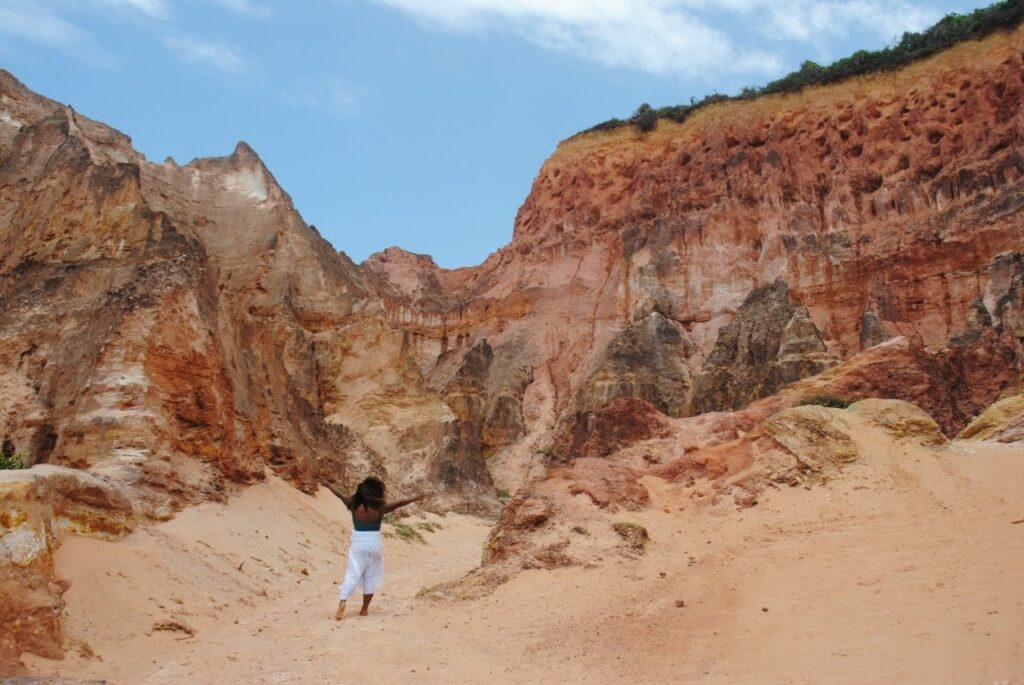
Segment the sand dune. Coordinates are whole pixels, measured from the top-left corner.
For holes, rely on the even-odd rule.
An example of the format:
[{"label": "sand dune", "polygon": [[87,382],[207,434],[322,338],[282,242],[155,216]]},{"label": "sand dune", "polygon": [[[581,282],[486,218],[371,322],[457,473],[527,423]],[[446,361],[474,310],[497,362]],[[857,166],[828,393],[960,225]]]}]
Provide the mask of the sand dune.
[{"label": "sand dune", "polygon": [[[683,486],[646,477],[653,501],[645,512],[617,515],[646,527],[652,539],[644,556],[609,555],[586,567],[526,571],[482,599],[445,601],[415,597],[425,587],[460,576],[477,565],[489,522],[464,516],[429,517],[443,528],[423,533],[427,544],[386,540],[386,581],[369,617],[333,622],[334,585],[342,572],[349,525],[342,505],[322,492],[313,499],[276,480],[244,490],[225,505],[205,504],[114,544],[73,537],[57,553],[57,571],[67,580],[69,657],[59,663],[26,656],[32,672],[107,679],[114,683],[535,682],[654,683],[1024,683],[1024,522],[1024,470],[1024,449],[1011,445],[971,442],[939,450],[881,443],[873,457],[849,466],[842,477],[821,487],[768,490],[755,508],[737,511],[731,503],[697,504]],[[590,534],[612,538],[610,527]]]}]

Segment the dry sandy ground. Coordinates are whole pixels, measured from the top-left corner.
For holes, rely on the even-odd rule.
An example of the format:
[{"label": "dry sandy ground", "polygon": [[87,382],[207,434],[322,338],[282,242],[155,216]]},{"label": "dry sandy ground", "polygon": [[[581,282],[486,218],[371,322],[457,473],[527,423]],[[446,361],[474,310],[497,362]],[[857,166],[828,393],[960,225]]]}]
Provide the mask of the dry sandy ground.
[{"label": "dry sandy ground", "polygon": [[825,487],[770,490],[752,510],[694,504],[684,487],[647,478],[653,505],[642,513],[609,517],[644,524],[653,538],[644,557],[629,558],[612,551],[593,567],[527,571],[483,599],[439,602],[414,597],[421,588],[468,572],[477,563],[488,524],[465,516],[430,517],[444,526],[420,544],[387,539],[385,587],[366,618],[330,619],[349,526],[342,505],[328,495],[309,498],[276,481],[250,488],[225,505],[206,504],[116,544],[69,538],[58,554],[58,571],[67,580],[69,655],[62,663],[28,658],[32,672],[106,678],[115,683],[563,683],[819,683],[1024,684],[1024,523],[1012,523],[1024,518],[1024,448],[983,443],[962,443],[934,454],[924,449],[879,445],[877,453]]}]

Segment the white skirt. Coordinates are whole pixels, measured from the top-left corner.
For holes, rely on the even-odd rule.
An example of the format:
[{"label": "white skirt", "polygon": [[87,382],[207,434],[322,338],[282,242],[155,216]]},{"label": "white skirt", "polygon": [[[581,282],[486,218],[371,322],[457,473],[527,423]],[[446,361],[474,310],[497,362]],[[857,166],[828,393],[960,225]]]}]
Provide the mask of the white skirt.
[{"label": "white skirt", "polygon": [[362,586],[363,594],[374,594],[380,587],[383,576],[383,553],[382,538],[379,531],[353,531],[348,556],[347,566],[344,580],[339,587],[339,599],[346,602],[358,586]]}]

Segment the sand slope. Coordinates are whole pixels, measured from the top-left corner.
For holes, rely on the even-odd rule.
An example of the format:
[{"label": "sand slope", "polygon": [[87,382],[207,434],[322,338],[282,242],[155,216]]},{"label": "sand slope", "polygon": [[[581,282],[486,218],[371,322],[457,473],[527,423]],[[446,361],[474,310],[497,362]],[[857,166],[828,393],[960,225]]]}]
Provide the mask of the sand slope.
[{"label": "sand slope", "polygon": [[27,658],[33,672],[107,678],[116,683],[594,682],[599,683],[697,682],[706,683],[1024,683],[1024,523],[1011,523],[1024,518],[1024,449],[1010,445],[971,442],[939,450],[880,442],[873,457],[847,467],[844,476],[822,487],[769,490],[755,508],[737,512],[729,502],[699,506],[682,486],[647,477],[653,505],[644,512],[609,517],[644,524],[653,539],[643,557],[609,554],[590,567],[526,571],[481,600],[440,601],[414,597],[421,588],[468,572],[478,561],[487,523],[449,514],[424,545],[388,539],[385,586],[368,618],[329,619],[348,535],[345,511],[328,494],[310,498],[277,481],[249,488],[225,505],[206,504],[184,512],[174,520],[115,543],[70,538],[57,555],[58,572],[68,580],[68,637],[76,647],[63,663]]}]

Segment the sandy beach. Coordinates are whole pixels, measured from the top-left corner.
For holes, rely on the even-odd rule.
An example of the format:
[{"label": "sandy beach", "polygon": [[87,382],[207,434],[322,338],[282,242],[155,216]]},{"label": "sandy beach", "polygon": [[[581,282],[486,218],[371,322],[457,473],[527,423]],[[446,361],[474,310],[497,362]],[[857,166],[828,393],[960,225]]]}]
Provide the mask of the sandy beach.
[{"label": "sandy beach", "polygon": [[25,657],[33,673],[108,679],[111,683],[536,682],[862,683],[879,682],[1005,685],[1024,682],[1024,523],[1024,449],[995,443],[956,443],[942,450],[880,444],[874,458],[848,466],[842,477],[820,487],[768,490],[756,507],[738,512],[731,503],[695,504],[680,485],[646,477],[653,501],[647,511],[609,516],[644,525],[652,538],[645,555],[607,555],[584,567],[525,571],[483,598],[438,600],[416,596],[427,587],[460,577],[477,565],[490,522],[459,515],[411,517],[404,522],[439,524],[433,533],[421,528],[425,543],[386,539],[386,582],[366,619],[354,615],[340,623],[331,619],[351,523],[341,503],[324,491],[310,498],[277,479],[246,489],[225,505],[206,503],[115,543],[69,537],[57,554],[57,573],[66,580],[68,657],[61,662]]}]

